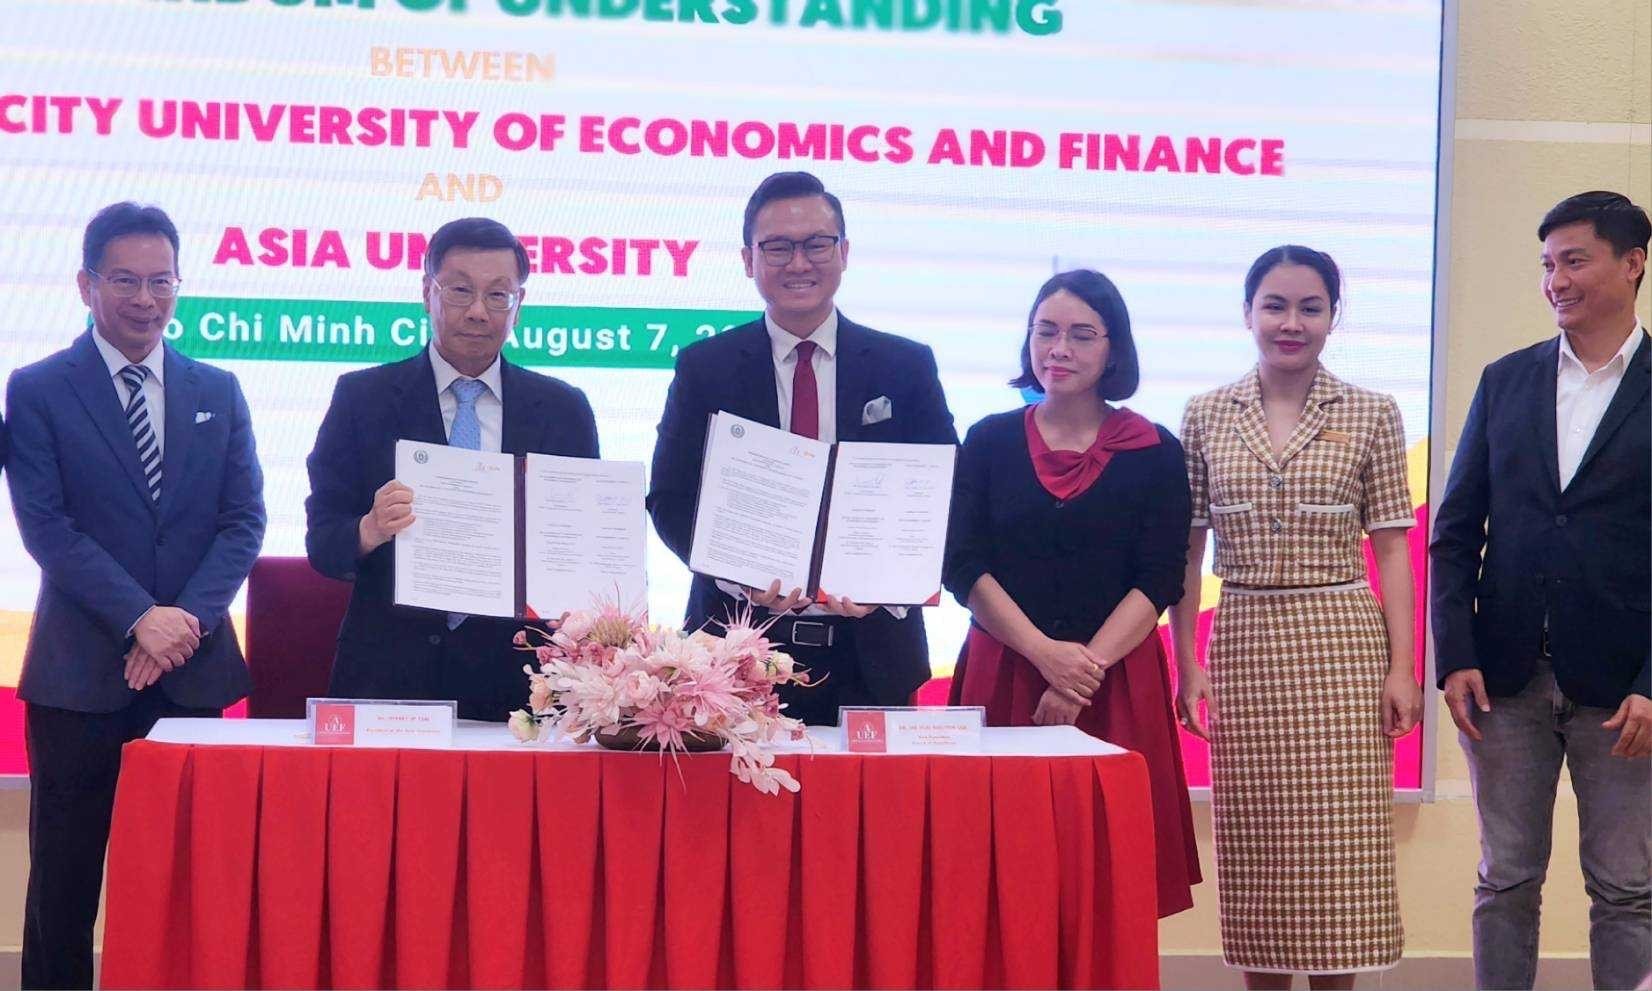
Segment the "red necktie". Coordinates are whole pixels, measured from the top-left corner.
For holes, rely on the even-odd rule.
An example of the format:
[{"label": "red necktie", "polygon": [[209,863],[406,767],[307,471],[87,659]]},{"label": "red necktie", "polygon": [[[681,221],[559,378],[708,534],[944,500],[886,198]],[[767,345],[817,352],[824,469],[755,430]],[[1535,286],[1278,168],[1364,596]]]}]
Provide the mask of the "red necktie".
[{"label": "red necktie", "polygon": [[819,439],[819,403],[816,377],[812,364],[812,355],[817,346],[813,341],[802,341],[796,347],[794,352],[796,359],[792,389],[790,432],[813,439]]}]

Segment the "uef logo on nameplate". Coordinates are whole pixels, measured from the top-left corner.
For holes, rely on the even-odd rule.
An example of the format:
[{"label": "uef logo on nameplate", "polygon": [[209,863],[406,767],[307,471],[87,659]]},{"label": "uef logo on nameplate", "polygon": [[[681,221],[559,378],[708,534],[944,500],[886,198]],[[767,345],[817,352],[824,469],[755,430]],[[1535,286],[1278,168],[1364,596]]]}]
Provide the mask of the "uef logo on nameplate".
[{"label": "uef logo on nameplate", "polygon": [[852,753],[878,753],[901,754],[926,753],[980,753],[984,708],[977,706],[956,707],[846,707],[840,709],[840,726],[843,750]]},{"label": "uef logo on nameplate", "polygon": [[373,748],[448,748],[452,746],[457,704],[452,701],[331,699],[327,698],[309,698],[307,704],[312,742],[316,745]]}]

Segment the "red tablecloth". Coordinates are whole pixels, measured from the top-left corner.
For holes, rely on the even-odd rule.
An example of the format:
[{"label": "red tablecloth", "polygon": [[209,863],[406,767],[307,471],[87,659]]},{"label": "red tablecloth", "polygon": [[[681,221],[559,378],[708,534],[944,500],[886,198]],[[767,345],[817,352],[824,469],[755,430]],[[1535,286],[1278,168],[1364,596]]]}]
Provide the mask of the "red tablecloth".
[{"label": "red tablecloth", "polygon": [[730,776],[726,755],[693,755],[676,766],[653,755],[599,752],[395,751],[138,743],[126,747],[109,850],[104,987],[1157,987],[1158,974],[1153,825],[1144,763],[1139,757],[781,756],[803,786],[799,795],[764,796]]}]

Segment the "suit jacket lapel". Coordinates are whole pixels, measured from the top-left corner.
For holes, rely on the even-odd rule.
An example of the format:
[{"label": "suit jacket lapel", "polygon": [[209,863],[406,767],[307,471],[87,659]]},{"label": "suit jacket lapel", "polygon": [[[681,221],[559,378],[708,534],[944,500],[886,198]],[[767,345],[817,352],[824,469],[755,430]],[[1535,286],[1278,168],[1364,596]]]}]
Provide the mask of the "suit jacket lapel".
[{"label": "suit jacket lapel", "polygon": [[538,431],[547,430],[551,426],[539,412],[541,397],[528,389],[524,379],[531,373],[501,359],[502,411],[501,447],[506,454],[523,455],[538,449],[534,443]]},{"label": "suit jacket lapel", "polygon": [[68,378],[75,392],[145,505],[154,513],[156,508],[150,494],[147,482],[137,457],[135,442],[114,389],[108,369],[91,338],[92,330],[88,330],[73,344]]},{"label": "suit jacket lapel", "polygon": [[1557,424],[1557,383],[1559,347],[1558,337],[1536,351],[1536,383],[1535,396],[1531,408],[1536,421],[1533,425],[1539,455],[1543,462],[1546,477],[1554,493],[1560,493],[1558,459]]},{"label": "suit jacket lapel", "polygon": [[865,329],[840,316],[837,338],[838,353],[835,357],[836,387],[836,440],[856,440],[861,434],[863,406],[870,400],[872,362],[870,336]]},{"label": "suit jacket lapel", "polygon": [[1237,406],[1235,428],[1241,440],[1257,459],[1272,471],[1277,472],[1279,468],[1273,454],[1271,442],[1268,437],[1265,418],[1261,401],[1258,373],[1254,369],[1234,387],[1233,397]]},{"label": "suit jacket lapel", "polygon": [[[1580,477],[1598,452],[1647,396],[1652,369],[1649,353],[1652,348],[1652,339],[1643,333],[1643,339],[1630,358],[1623,378],[1612,400],[1604,414],[1573,476],[1573,484]],[[1553,430],[1554,417],[1550,416],[1548,420]]]},{"label": "suit jacket lapel", "polygon": [[396,414],[396,438],[439,444],[447,444],[447,434],[436,395],[434,373],[427,353],[422,353],[407,362],[405,375],[401,378]]},{"label": "suit jacket lapel", "polygon": [[194,434],[194,417],[198,396],[198,385],[194,363],[185,359],[168,347],[163,356],[165,379],[163,385],[166,397],[165,432],[159,513],[164,520],[181,497],[185,487],[187,461]]},{"label": "suit jacket lapel", "polygon": [[1285,466],[1311,442],[1324,428],[1329,418],[1328,406],[1338,400],[1342,394],[1339,381],[1321,367],[1316,374],[1298,424],[1284,446],[1278,459],[1281,467]]},{"label": "suit jacket lapel", "polygon": [[739,366],[736,373],[752,419],[778,428],[781,424],[772,349],[764,320],[760,318],[756,322],[729,332],[742,334]]}]

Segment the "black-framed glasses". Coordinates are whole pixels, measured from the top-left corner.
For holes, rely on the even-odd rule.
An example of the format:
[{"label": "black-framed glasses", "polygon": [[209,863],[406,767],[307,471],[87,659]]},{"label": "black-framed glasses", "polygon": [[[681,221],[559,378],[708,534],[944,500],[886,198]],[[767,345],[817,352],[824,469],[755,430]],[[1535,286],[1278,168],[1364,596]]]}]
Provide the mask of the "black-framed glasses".
[{"label": "black-framed glasses", "polygon": [[[443,286],[433,279],[432,283],[438,291],[439,297],[444,304],[450,307],[462,310],[469,309],[474,303],[478,294],[474,289],[466,286]],[[502,290],[494,290],[480,294],[486,310],[497,312],[506,312],[514,308],[521,298],[521,289],[508,291]]]},{"label": "black-framed glasses", "polygon": [[786,238],[773,238],[757,243],[756,247],[767,265],[779,267],[790,263],[796,251],[801,250],[805,258],[812,262],[823,262],[831,259],[841,239],[838,235],[814,235],[801,240]]},{"label": "black-framed glasses", "polygon": [[182,280],[175,276],[156,276],[145,279],[134,275],[124,274],[106,276],[88,267],[86,272],[103,283],[113,295],[123,298],[135,297],[140,292],[140,288],[146,285],[152,297],[159,299],[169,299],[176,296]]}]

